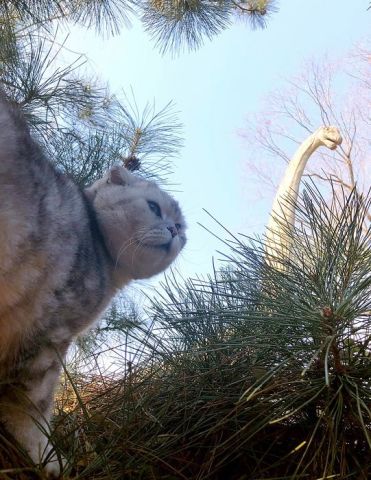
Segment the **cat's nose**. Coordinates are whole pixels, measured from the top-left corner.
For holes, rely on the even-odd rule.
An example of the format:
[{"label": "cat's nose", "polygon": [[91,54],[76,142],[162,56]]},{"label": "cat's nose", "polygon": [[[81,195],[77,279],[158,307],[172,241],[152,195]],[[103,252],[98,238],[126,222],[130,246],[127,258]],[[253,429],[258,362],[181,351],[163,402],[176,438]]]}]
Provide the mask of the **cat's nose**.
[{"label": "cat's nose", "polygon": [[168,226],[167,228],[170,232],[172,236],[173,239],[176,235],[177,237],[178,232],[177,228],[174,226]]}]

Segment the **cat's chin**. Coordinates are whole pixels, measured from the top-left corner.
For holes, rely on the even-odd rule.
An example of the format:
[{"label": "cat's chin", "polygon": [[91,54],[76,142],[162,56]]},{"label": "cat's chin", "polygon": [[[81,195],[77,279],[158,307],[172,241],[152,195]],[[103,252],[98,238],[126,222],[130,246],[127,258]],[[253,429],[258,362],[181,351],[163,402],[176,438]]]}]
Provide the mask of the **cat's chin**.
[{"label": "cat's chin", "polygon": [[[133,280],[146,279],[154,276],[162,272],[171,264],[178,254],[181,248],[174,241],[170,241],[163,244],[138,244],[131,257],[132,261],[123,265],[119,265]],[[127,258],[131,258],[129,254]]]},{"label": "cat's chin", "polygon": [[139,243],[140,246],[144,249],[152,249],[154,254],[158,255],[160,251],[166,254],[171,254],[171,251],[174,250],[175,246],[174,242],[171,240],[167,242],[159,244],[151,244]]}]

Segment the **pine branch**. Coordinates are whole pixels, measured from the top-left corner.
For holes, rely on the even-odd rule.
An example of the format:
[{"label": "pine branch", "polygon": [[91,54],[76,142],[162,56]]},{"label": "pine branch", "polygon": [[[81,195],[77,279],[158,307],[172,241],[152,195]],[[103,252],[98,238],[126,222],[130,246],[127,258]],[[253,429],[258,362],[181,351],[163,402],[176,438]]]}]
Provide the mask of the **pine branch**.
[{"label": "pine branch", "polygon": [[5,0],[0,0],[0,18],[3,18],[5,24],[11,24],[16,23],[25,26],[29,29],[36,28],[49,30],[52,24],[56,19],[60,22],[72,22],[88,28],[94,28],[99,32],[108,32],[112,34],[117,34],[123,25],[129,24],[129,16],[133,11],[133,4],[131,0],[72,0],[68,1],[62,0],[40,0],[32,2],[24,1],[9,2]]},{"label": "pine branch", "polygon": [[92,123],[90,119],[73,118],[62,128],[58,128],[45,144],[50,157],[55,160],[59,168],[73,177],[78,184],[85,187],[103,175],[106,170],[114,164],[121,163],[133,171],[138,169],[140,174],[150,178],[155,178],[161,182],[166,182],[167,175],[171,169],[171,159],[176,156],[182,143],[180,135],[181,128],[171,103],[157,112],[154,106],[147,105],[141,113],[136,104],[130,104],[126,97],[126,106],[115,97],[110,97],[106,118],[101,117],[97,122]]},{"label": "pine branch", "polygon": [[186,49],[196,49],[203,44],[205,38],[210,39],[219,33],[230,25],[237,10],[247,18],[253,28],[265,27],[267,17],[277,10],[274,0],[250,0],[238,2],[231,0],[226,1],[210,0],[144,0],[141,5],[142,15],[141,19],[146,29],[160,49],[162,53],[169,52],[174,53]]},{"label": "pine branch", "polygon": [[[221,466],[247,455],[244,447],[257,448],[263,456],[270,457],[270,447],[262,445],[269,434],[275,454],[275,461],[264,465],[251,459],[249,465],[257,465],[255,473],[249,471],[252,478],[276,478],[277,473],[298,477],[306,474],[312,477],[353,471],[354,439],[367,451],[371,418],[367,403],[370,397],[371,279],[371,229],[365,227],[371,197],[363,198],[353,190],[349,195],[333,186],[331,203],[327,203],[314,184],[306,184],[306,190],[296,203],[297,219],[295,228],[286,226],[291,235],[292,249],[289,255],[280,250],[273,259],[267,259],[264,244],[255,240],[245,244],[242,238],[234,237],[229,241],[231,253],[224,254],[230,268],[216,273],[214,278],[188,280],[183,284],[169,276],[153,303],[153,314],[159,323],[162,341],[155,346],[163,350],[163,361],[168,363],[172,353],[173,371],[190,372],[197,384],[199,408],[207,415],[203,432],[210,439],[223,433],[224,441],[219,441],[214,445],[210,462],[206,467],[215,474]],[[241,397],[234,408],[228,409],[219,402],[233,393]],[[210,397],[221,410],[208,413],[207,407]],[[327,449],[328,464],[322,459],[321,450],[323,443]],[[283,270],[272,267],[278,262],[286,266]],[[286,444],[292,434],[296,444]],[[231,417],[234,421],[235,429],[228,423]],[[177,359],[181,356],[182,364],[177,366]],[[359,465],[365,465],[360,454]],[[183,408],[179,398],[177,408]],[[190,396],[190,387],[185,387]]]}]

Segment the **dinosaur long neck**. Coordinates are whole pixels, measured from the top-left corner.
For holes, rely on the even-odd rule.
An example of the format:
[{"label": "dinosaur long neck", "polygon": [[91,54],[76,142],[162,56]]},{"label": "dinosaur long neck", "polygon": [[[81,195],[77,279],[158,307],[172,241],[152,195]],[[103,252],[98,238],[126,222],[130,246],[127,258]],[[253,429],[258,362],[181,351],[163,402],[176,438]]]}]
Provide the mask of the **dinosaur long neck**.
[{"label": "dinosaur long neck", "polygon": [[[267,252],[274,254],[279,249],[287,248],[289,245],[289,241],[287,237],[287,227],[292,228],[295,222],[295,210],[293,205],[298,197],[300,182],[306,165],[309,158],[312,154],[321,144],[315,133],[305,140],[299,147],[287,166],[284,176],[281,182],[274,200],[266,232],[266,238]],[[283,229],[279,219],[284,219],[285,228]],[[288,203],[284,198],[290,195],[290,200]]]}]

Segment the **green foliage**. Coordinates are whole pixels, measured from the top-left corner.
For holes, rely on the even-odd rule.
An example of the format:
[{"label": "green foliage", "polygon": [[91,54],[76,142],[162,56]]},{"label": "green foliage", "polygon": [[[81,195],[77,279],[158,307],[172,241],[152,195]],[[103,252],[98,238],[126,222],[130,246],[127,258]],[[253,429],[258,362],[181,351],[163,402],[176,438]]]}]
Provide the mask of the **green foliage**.
[{"label": "green foliage", "polygon": [[202,44],[205,37],[210,39],[232,23],[233,18],[237,16],[248,20],[253,28],[264,28],[268,17],[277,10],[275,0],[243,0],[239,1],[229,0],[113,0],[55,0],[51,1],[47,0],[29,2],[23,1],[11,2],[0,0],[0,17],[4,26],[12,25],[20,34],[25,30],[46,34],[53,31],[53,26],[57,23],[64,25],[69,24],[76,24],[86,28],[95,28],[98,33],[106,33],[115,34],[119,33],[122,27],[130,23],[130,17],[134,15],[140,17],[145,27],[162,51],[177,51],[183,47],[196,48]]},{"label": "green foliage", "polygon": [[142,19],[144,26],[163,53],[169,51],[174,53],[185,48],[196,49],[202,44],[205,38],[211,38],[229,26],[237,16],[248,20],[253,28],[265,28],[266,20],[271,13],[278,11],[273,0],[244,0],[240,1],[226,0],[143,0],[141,5],[143,10]]},{"label": "green foliage", "polygon": [[282,269],[275,268],[277,257],[268,259],[263,242],[232,236],[228,241],[227,266],[211,278],[190,280],[180,283],[176,276],[169,276],[153,303],[151,316],[153,323],[145,336],[134,334],[139,361],[127,363],[119,378],[96,380],[96,391],[83,380],[79,385],[84,407],[89,412],[88,419],[82,418],[78,407],[74,410],[81,434],[73,452],[68,438],[75,432],[76,425],[60,404],[60,416],[69,427],[64,432],[64,448],[69,452],[78,478],[127,479],[226,479],[369,478],[371,439],[370,399],[371,395],[371,257],[370,250],[371,230],[366,218],[371,199],[334,190],[329,205],[313,185],[308,185],[297,205],[297,226],[291,234],[293,248],[289,256],[280,252]]},{"label": "green foliage", "polygon": [[83,186],[92,182],[114,163],[124,163],[131,171],[142,166],[144,175],[164,181],[171,170],[171,159],[177,154],[182,144],[181,135],[181,126],[171,103],[159,110],[155,110],[155,105],[147,105],[141,113],[133,98],[132,102],[125,96],[125,102],[111,95],[107,88],[100,86],[93,80],[81,75],[85,61],[79,55],[72,64],[61,66],[58,59],[64,45],[58,47],[54,38],[50,39],[31,34],[18,37],[13,30],[4,30],[0,42],[4,46],[0,60],[0,79],[6,94],[21,107],[34,133],[39,139],[50,156],[62,170],[73,176],[76,181]]},{"label": "green foliage", "polygon": [[371,199],[360,197],[355,191],[349,195],[334,189],[329,205],[313,185],[308,185],[297,205],[298,218],[297,227],[291,232],[293,248],[289,256],[281,252],[282,269],[275,268],[277,258],[268,258],[263,242],[232,236],[227,242],[230,252],[225,254],[228,266],[208,279],[189,280],[181,284],[175,277],[168,277],[161,295],[152,303],[152,325],[145,330],[143,324],[134,326],[129,335],[132,348],[136,348],[136,360],[123,363],[120,375],[70,376],[58,398],[57,444],[70,461],[67,470],[74,478],[105,479],[250,479],[346,478],[367,480],[370,472],[371,428],[370,402],[371,394],[371,258],[370,249],[371,231],[366,216]]},{"label": "green foliage", "polygon": [[73,177],[78,184],[85,186],[102,176],[105,171],[114,163],[121,163],[132,171],[137,170],[147,178],[154,179],[160,183],[165,183],[172,169],[172,160],[178,153],[182,145],[181,131],[182,127],[178,120],[172,103],[167,104],[163,109],[156,111],[154,105],[147,104],[141,113],[133,101],[133,106],[129,102],[125,105],[116,97],[107,97],[103,100],[106,113],[106,119],[102,115],[96,120],[96,112],[91,111],[87,117],[73,118],[71,124],[57,130],[48,141],[46,146],[52,159],[56,159],[57,165],[64,171]]},{"label": "green foliage", "polygon": [[12,1],[0,0],[0,18],[2,18],[5,24],[11,24],[16,23],[32,27],[49,29],[51,23],[55,20],[75,23],[90,28],[95,28],[100,32],[107,31],[113,33],[118,33],[122,25],[128,22],[128,16],[132,11],[132,4],[130,0],[54,0]]},{"label": "green foliage", "polygon": [[[170,165],[172,157],[177,154],[181,144],[181,126],[171,103],[159,110],[148,104],[141,113],[135,102],[126,97],[119,99],[110,94],[107,88],[100,85],[92,78],[87,77],[83,69],[87,64],[83,55],[77,55],[73,62],[66,65],[60,59],[65,46],[56,43],[56,33],[58,26],[73,23],[100,31],[118,32],[122,25],[128,21],[128,15],[135,10],[140,13],[149,30],[166,32],[158,38],[164,50],[173,50],[186,43],[191,48],[200,44],[205,35],[210,37],[230,22],[229,15],[235,4],[215,2],[151,4],[137,3],[130,0],[96,0],[70,1],[57,0],[33,2],[0,2],[0,81],[6,94],[22,108],[33,131],[60,168],[72,176],[82,186],[89,184],[113,163],[122,162],[131,170],[140,170],[144,175],[164,181],[171,170]],[[246,11],[255,18],[263,18],[273,6],[272,2],[255,1],[246,2]]]}]

